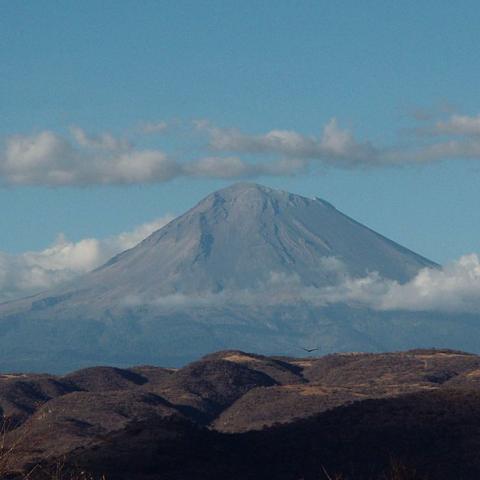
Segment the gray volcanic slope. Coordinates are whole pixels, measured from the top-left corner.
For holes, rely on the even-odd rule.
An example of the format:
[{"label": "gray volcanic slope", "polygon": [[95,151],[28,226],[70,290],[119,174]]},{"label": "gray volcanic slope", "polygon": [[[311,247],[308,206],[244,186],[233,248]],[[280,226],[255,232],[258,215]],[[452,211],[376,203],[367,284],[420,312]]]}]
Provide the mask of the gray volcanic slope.
[{"label": "gray volcanic slope", "polygon": [[433,266],[431,262],[392,242],[345,216],[325,201],[314,200],[252,184],[237,184],[210,195],[191,210],[151,235],[137,246],[116,256],[103,266],[74,284],[74,291],[83,290],[82,297],[94,302],[117,301],[128,295],[138,295],[149,299],[174,293],[195,294],[203,292],[217,292],[227,289],[240,289],[253,288],[269,281],[272,274],[298,275],[304,285],[321,286],[332,282],[332,271],[325,259],[334,257],[342,261],[351,276],[363,276],[369,271],[377,271],[383,276],[405,282],[423,266]]},{"label": "gray volcanic slope", "polygon": [[431,262],[392,242],[345,216],[328,203],[318,199],[314,200],[252,184],[238,184],[212,194],[188,212],[153,234],[134,248],[117,256],[86,278],[83,283],[88,289],[93,285],[108,285],[110,291],[121,295],[134,293],[164,295],[178,292],[191,293],[229,289],[251,288],[268,280],[272,272],[299,276],[304,284],[318,286],[331,283],[331,272],[326,266],[324,257],[336,257],[346,265],[349,275],[360,276],[373,269],[386,277],[404,281],[414,275],[422,266],[433,266]]},{"label": "gray volcanic slope", "polygon": [[[321,287],[337,283],[340,276],[361,277],[372,271],[400,282],[408,281],[422,267],[435,267],[434,263],[402,247],[349,218],[323,200],[307,198],[243,182],[211,194],[192,209],[151,235],[135,247],[118,255],[96,270],[59,289],[21,300],[0,305],[0,360],[6,368],[66,370],[96,363],[120,365],[137,362],[162,362],[166,364],[178,364],[205,353],[222,348],[239,348],[263,353],[294,354],[301,345],[318,346],[323,353],[335,350],[375,350],[437,345],[477,349],[465,333],[454,331],[459,322],[471,322],[471,318],[454,319],[402,312],[381,313],[345,305],[314,306],[304,302],[287,304],[264,301],[258,292],[274,293],[279,281],[307,287]],[[439,333],[438,322],[444,322],[443,330]]]}]

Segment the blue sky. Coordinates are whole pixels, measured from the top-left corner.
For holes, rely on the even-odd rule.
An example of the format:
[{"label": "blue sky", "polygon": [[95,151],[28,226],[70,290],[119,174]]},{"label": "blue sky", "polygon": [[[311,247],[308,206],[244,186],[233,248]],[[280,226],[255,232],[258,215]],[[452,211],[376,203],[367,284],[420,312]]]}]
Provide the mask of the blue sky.
[{"label": "blue sky", "polygon": [[[18,255],[28,250],[40,251],[52,244],[59,233],[76,242],[88,237],[108,238],[169,214],[181,213],[209,192],[243,178],[302,194],[325,198],[347,214],[404,245],[441,263],[479,250],[480,157],[478,153],[480,94],[478,87],[480,79],[480,5],[474,1],[336,1],[85,1],[3,2],[0,7],[0,164],[1,252]],[[333,143],[325,141],[328,124],[332,127]]]}]

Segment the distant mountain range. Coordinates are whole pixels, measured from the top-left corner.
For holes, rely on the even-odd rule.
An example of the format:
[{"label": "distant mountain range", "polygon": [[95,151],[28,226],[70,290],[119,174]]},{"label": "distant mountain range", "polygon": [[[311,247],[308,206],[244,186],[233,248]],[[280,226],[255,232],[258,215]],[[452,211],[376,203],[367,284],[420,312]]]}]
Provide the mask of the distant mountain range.
[{"label": "distant mountain range", "polygon": [[320,292],[346,279],[363,277],[373,272],[400,283],[407,282],[424,267],[437,268],[436,264],[382,236],[346,216],[324,200],[307,198],[249,183],[240,183],[211,194],[190,210],[151,235],[133,248],[117,255],[99,268],[55,290],[0,305],[0,362],[4,369],[63,371],[100,363],[120,366],[136,363],[158,363],[177,366],[208,352],[233,347],[266,354],[300,354],[302,347],[318,348],[321,353],[353,350],[372,351],[437,346],[480,351],[479,330],[472,315],[455,316],[422,312],[383,312],[341,300],[341,296],[334,301],[322,301]]}]

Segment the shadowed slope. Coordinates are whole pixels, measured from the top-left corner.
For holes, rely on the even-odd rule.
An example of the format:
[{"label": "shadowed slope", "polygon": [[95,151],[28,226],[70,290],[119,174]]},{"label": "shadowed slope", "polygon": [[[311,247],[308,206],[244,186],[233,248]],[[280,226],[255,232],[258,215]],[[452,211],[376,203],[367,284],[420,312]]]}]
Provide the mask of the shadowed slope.
[{"label": "shadowed slope", "polygon": [[[50,478],[42,475],[60,461],[66,466],[107,476],[109,480],[259,479],[272,478],[283,480],[320,480],[323,465],[333,477],[335,472],[342,473],[344,480],[386,480],[384,474],[393,460],[405,466],[410,476],[392,477],[411,480],[472,480],[480,475],[478,451],[480,444],[480,397],[477,378],[480,367],[480,357],[458,351],[429,349],[385,354],[352,353],[305,358],[270,357],[232,350],[212,354],[176,371],[149,366],[121,370],[102,367],[85,369],[66,376],[95,391],[66,392],[37,406],[26,421],[7,435],[7,443],[21,439],[9,465],[28,468],[39,464],[30,479],[35,480]],[[49,381],[59,381],[50,375]]]}]

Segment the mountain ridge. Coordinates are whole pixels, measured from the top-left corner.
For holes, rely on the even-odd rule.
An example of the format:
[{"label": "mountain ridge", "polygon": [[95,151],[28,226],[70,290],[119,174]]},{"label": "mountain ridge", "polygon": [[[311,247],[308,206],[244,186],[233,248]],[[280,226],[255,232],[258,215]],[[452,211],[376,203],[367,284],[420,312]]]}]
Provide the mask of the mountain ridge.
[{"label": "mountain ridge", "polygon": [[332,474],[341,472],[345,479],[380,480],[399,476],[384,476],[393,458],[419,473],[400,478],[470,479],[479,477],[480,467],[478,452],[480,416],[480,356],[459,351],[427,349],[374,354],[348,353],[306,358],[265,356],[236,350],[215,352],[177,370],[145,365],[126,368],[97,367],[78,370],[61,376],[21,374],[0,376],[0,403],[9,462],[5,463],[12,474],[24,470],[34,480],[44,480],[48,471],[66,473],[72,471],[90,472],[92,477],[137,480],[159,477],[173,479],[277,478],[286,480],[317,479],[322,466]]}]

